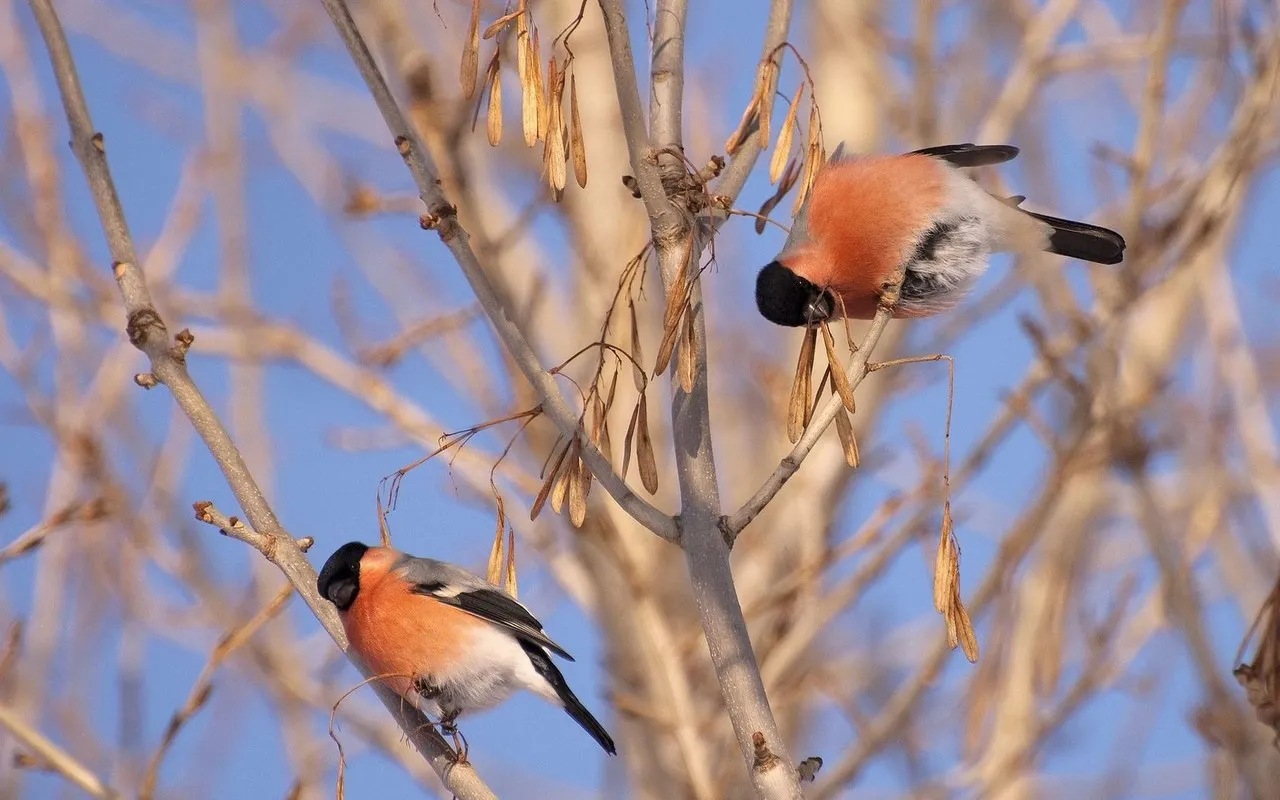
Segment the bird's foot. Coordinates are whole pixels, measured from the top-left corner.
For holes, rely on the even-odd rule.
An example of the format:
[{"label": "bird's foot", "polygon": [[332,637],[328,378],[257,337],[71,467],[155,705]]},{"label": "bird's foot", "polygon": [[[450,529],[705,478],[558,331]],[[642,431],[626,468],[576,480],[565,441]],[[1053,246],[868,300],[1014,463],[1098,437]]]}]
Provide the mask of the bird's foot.
[{"label": "bird's foot", "polygon": [[455,764],[468,764],[468,757],[469,747],[465,738],[456,725],[456,719],[460,713],[457,709],[446,712],[442,717],[439,724],[442,733],[449,736],[452,742],[455,753]]},{"label": "bird's foot", "polygon": [[417,676],[413,682],[413,688],[422,698],[431,700],[438,699],[443,692],[443,688],[431,681],[425,676]]},{"label": "bird's foot", "polygon": [[888,281],[881,285],[880,304],[885,307],[890,308],[896,306],[901,297],[901,282]]}]

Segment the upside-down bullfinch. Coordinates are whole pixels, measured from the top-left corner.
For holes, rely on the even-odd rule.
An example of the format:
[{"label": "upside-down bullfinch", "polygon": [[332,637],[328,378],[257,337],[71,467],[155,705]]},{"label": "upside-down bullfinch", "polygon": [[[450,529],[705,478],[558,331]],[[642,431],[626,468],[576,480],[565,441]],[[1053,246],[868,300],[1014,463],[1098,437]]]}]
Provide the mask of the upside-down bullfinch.
[{"label": "upside-down bullfinch", "polygon": [[570,655],[543,632],[542,625],[521,603],[479,577],[453,565],[426,558],[413,557],[392,549],[353,542],[341,546],[326,562],[316,582],[320,594],[337,606],[351,646],[374,675],[381,675],[385,685],[450,730],[459,714],[486,709],[501,703],[519,689],[527,689],[564,709],[609,755],[617,754],[613,739],[572,692],[547,651],[573,661]]},{"label": "upside-down bullfinch", "polygon": [[984,190],[961,170],[1006,162],[1018,155],[1018,148],[1008,145],[976,145],[968,143],[927,148],[900,155],[845,156],[842,144],[819,171],[782,252],[757,274],[756,299],[761,315],[780,326],[801,326],[844,317],[868,319],[875,315],[883,291],[905,265],[895,317],[926,317],[952,308],[987,267],[991,252],[1040,250],[1102,264],[1120,263],[1126,243],[1116,231],[1018,209],[1024,197],[997,198]]}]

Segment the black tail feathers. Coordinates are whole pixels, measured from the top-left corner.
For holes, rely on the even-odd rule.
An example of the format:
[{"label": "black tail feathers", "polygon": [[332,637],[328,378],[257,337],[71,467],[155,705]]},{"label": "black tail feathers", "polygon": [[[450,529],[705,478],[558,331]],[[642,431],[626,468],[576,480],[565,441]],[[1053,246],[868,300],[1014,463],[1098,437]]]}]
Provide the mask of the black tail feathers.
[{"label": "black tail feathers", "polygon": [[521,639],[520,643],[537,671],[555,691],[567,714],[576,722],[610,755],[616,755],[616,747],[612,738],[601,724],[576,697],[546,651],[539,645]]},{"label": "black tail feathers", "polygon": [[562,679],[560,683],[556,688],[564,705],[565,710],[609,755],[616,755],[616,749],[614,741],[604,728],[575,696]]},{"label": "black tail feathers", "polygon": [[1126,243],[1120,234],[1107,228],[1025,211],[1030,216],[1051,226],[1053,230],[1049,237],[1048,252],[1100,264],[1113,265],[1122,261]]}]

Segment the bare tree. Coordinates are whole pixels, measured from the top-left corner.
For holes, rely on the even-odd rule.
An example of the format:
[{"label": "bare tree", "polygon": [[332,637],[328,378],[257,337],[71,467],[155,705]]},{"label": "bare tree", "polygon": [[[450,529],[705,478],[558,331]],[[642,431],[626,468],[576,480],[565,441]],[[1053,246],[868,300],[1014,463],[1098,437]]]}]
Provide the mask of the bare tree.
[{"label": "bare tree", "polygon": [[[353,748],[379,751],[422,785],[464,798],[491,797],[505,776],[497,757],[462,765],[425,718],[374,684],[391,716],[363,705],[333,661],[281,612],[296,593],[342,650],[347,645],[334,608],[318,596],[306,538],[273,509],[276,456],[265,412],[271,371],[297,367],[386,424],[330,432],[335,454],[412,446],[445,459],[462,501],[497,512],[493,568],[520,542],[522,573],[538,567],[598,624],[621,763],[605,795],[647,797],[832,797],[855,786],[873,763],[900,771],[913,796],[1032,797],[1054,789],[1117,798],[1150,781],[1210,787],[1216,797],[1266,797],[1280,779],[1272,732],[1247,709],[1209,607],[1225,607],[1242,630],[1268,597],[1280,544],[1280,470],[1269,410],[1276,388],[1238,298],[1248,265],[1233,264],[1250,193],[1275,166],[1280,34],[1273,7],[1141,2],[1123,22],[1100,2],[962,3],[963,15],[930,0],[902,8],[869,0],[753,5],[751,56],[735,46],[732,67],[685,47],[704,17],[683,0],[416,4],[390,0],[268,4],[273,37],[251,45],[227,0],[200,0],[190,9],[195,42],[124,3],[30,0],[31,16],[0,0],[0,63],[10,96],[0,224],[0,365],[47,447],[42,511],[0,551],[0,569],[31,571],[32,601],[0,652],[0,794],[18,796],[29,769],[52,771],[91,796],[162,796],[173,744],[203,715],[231,725],[237,710],[214,686],[244,686],[276,708],[294,797],[327,796]],[[1016,189],[1051,208],[1061,171],[1088,166],[1100,212],[1130,243],[1118,270],[1063,268],[1051,257],[1021,257],[1009,277],[934,323],[891,321],[892,290],[871,322],[802,339],[758,321],[746,293],[758,265],[750,226],[787,225],[835,141],[861,152],[968,140],[1019,143],[1024,163]],[[287,169],[343,243],[354,269],[334,290],[330,319],[293,320],[281,296],[251,292],[254,166],[269,162]],[[163,226],[148,246],[135,245],[113,177],[137,169],[95,125],[64,28],[149,78],[128,100],[142,128],[177,137],[190,155]],[[1139,697],[1127,735],[1142,737],[1174,668],[1150,669],[1152,651],[1193,671],[1196,696],[1186,724],[1206,745],[1203,761],[1148,769],[1128,758],[1068,780],[1046,774],[1061,732],[1099,698]],[[86,689],[52,692],[42,676],[93,669],[82,644],[109,630],[122,690],[118,742],[97,742],[78,722]],[[1015,364],[1025,374],[950,444],[942,368],[901,362],[956,353],[962,403],[982,362]],[[895,568],[914,569],[936,612],[878,631],[868,607]],[[1275,725],[1280,634],[1268,616],[1253,661],[1237,673],[1262,721]],[[142,653],[153,638],[205,654],[186,697],[158,696]],[[258,551],[247,587],[209,575],[190,508],[197,518]],[[80,184],[58,155],[60,105],[106,239],[114,281],[106,279],[96,232],[71,213]],[[447,435],[442,398],[412,398],[397,368],[415,364],[467,403],[475,427]],[[193,429],[226,479],[235,516],[188,489]],[[208,281],[177,273],[197,234],[216,222],[217,270]],[[355,65],[368,93],[311,71],[302,54],[316,45],[331,62]],[[1035,471],[1024,496],[986,497],[991,470]],[[899,432],[894,414],[926,387],[928,436]],[[162,80],[203,101],[203,124],[191,127],[167,104]],[[141,736],[142,700],[175,708],[162,737]],[[166,614],[157,571],[197,600],[180,615]],[[229,366],[225,411],[201,391],[214,361]],[[475,299],[451,305],[439,288],[460,270]],[[171,417],[132,392],[128,380],[174,397]],[[719,97],[739,73],[754,85],[739,109]],[[977,344],[981,319],[1000,319],[1005,345]],[[350,300],[355,292],[378,298],[393,326]],[[337,747],[315,724],[334,715],[344,725]],[[960,642],[977,666],[943,671]],[[28,481],[9,493],[25,509],[40,495]],[[413,492],[402,469],[379,498]],[[955,539],[992,554],[959,562]],[[40,84],[47,52],[60,101]],[[1066,140],[1078,155],[1050,157]]]}]

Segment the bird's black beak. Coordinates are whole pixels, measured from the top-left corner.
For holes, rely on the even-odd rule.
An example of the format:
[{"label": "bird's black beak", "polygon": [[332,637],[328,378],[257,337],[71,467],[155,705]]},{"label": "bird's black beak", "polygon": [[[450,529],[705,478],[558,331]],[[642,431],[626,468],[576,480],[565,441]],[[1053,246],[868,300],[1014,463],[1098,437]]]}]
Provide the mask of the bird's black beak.
[{"label": "bird's black beak", "polygon": [[834,311],[834,300],[829,291],[821,291],[811,296],[805,308],[805,318],[808,325],[816,325],[831,318]]}]

